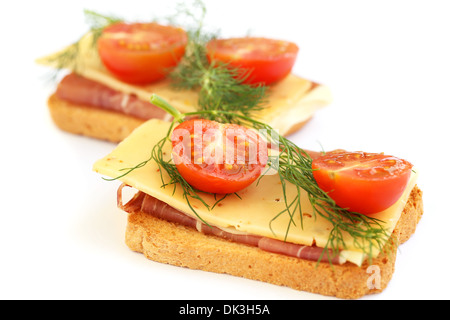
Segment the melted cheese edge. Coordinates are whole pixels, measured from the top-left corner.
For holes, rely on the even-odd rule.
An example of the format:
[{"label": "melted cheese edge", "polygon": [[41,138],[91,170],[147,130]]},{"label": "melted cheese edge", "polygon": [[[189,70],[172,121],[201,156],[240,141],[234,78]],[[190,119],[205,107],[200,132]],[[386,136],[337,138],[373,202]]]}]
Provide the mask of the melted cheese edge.
[{"label": "melted cheese edge", "polygon": [[[280,181],[277,175],[269,175],[262,178],[257,186],[256,182],[239,193],[240,198],[234,195],[230,195],[221,201],[220,205],[209,211],[200,201],[193,199],[189,200],[202,219],[211,224],[224,228],[230,228],[243,232],[284,240],[287,228],[290,225],[286,241],[306,245],[315,244],[320,247],[325,247],[328,240],[332,225],[326,220],[320,216],[314,217],[311,205],[308,200],[305,192],[301,198],[301,203],[303,214],[303,228],[301,224],[299,212],[293,217],[295,225],[291,224],[288,214],[284,214],[274,219],[277,214],[285,209],[283,193]],[[165,136],[169,129],[169,123],[154,119],[146,122],[138,128],[109,154],[95,163],[93,167],[95,172],[113,178],[120,176],[125,172],[120,169],[133,167],[149,158],[153,146]],[[169,179],[165,172],[160,172],[155,162],[151,161],[144,166],[118,179],[134,188],[150,195],[187,214],[196,218],[183,196],[181,188],[172,186],[162,187],[161,174],[166,183]],[[410,193],[416,182],[417,174],[413,172],[407,187],[401,198],[390,208],[377,214],[378,218],[386,222],[385,226],[390,234],[394,229],[408,199]],[[347,233],[344,237],[347,247],[341,254],[342,258],[360,266],[365,259],[365,255],[355,246],[351,237]],[[289,202],[293,200],[297,192],[296,188],[292,185],[288,185],[286,195]],[[202,197],[211,207],[215,202],[214,197],[203,193]],[[168,158],[171,154],[171,147],[168,142],[164,151]]]},{"label": "melted cheese edge", "polygon": [[[255,114],[255,118],[269,124],[283,135],[296,125],[310,119],[317,110],[330,104],[332,99],[330,90],[326,86],[320,85],[314,87],[313,82],[291,74],[280,82],[270,87],[265,107],[262,111]],[[158,94],[181,112],[190,112],[197,110],[198,93],[193,90],[177,90],[172,87],[168,79],[144,86],[133,85],[122,82],[114,77],[103,65],[96,50],[92,50],[92,34],[88,33],[80,41],[78,58],[74,64],[65,65],[64,67],[85,77],[103,84],[117,91],[135,95],[143,100],[148,101],[153,93]],[[52,67],[58,67],[55,61],[55,57],[66,49],[38,59],[36,63]]]}]

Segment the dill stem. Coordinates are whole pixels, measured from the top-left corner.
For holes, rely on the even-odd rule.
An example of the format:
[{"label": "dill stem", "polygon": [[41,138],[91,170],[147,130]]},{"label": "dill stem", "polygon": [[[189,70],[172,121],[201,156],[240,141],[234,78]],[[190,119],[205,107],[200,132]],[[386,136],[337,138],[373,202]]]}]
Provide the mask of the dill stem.
[{"label": "dill stem", "polygon": [[165,100],[159,96],[155,94],[152,94],[150,101],[152,104],[162,109],[168,113],[173,116],[175,122],[181,123],[184,119],[184,115],[182,114],[170,104]]}]

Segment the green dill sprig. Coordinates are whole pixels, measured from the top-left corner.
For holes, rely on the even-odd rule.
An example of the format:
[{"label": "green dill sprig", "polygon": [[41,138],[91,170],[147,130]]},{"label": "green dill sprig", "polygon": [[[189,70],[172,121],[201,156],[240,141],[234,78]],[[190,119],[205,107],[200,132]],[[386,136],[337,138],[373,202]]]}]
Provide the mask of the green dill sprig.
[{"label": "green dill sprig", "polygon": [[[199,89],[198,106],[203,110],[215,110],[228,111],[248,116],[252,115],[264,107],[264,101],[266,93],[266,87],[261,85],[253,86],[247,84],[243,84],[244,78],[238,78],[240,73],[240,69],[230,69],[224,65],[211,64],[192,60],[197,59],[204,60],[193,56],[185,58],[190,62],[181,64],[169,75],[174,82],[174,86],[178,88],[189,89]],[[222,114],[221,122],[231,122],[226,114]],[[198,47],[199,54],[204,56],[204,47]],[[206,113],[205,117],[209,117]]]},{"label": "green dill sprig", "polygon": [[[188,42],[186,48],[186,52],[180,63],[173,69],[169,75],[172,81],[174,87],[179,89],[198,90],[198,104],[200,110],[217,110],[228,111],[241,114],[247,116],[253,115],[264,107],[266,102],[267,88],[263,85],[254,85],[246,84],[245,81],[251,73],[243,71],[241,68],[231,67],[230,65],[216,61],[208,61],[206,46],[207,42],[217,37],[217,33],[204,31],[204,20],[206,13],[206,8],[201,1],[194,1],[194,7],[197,7],[201,12],[194,16],[191,11],[184,6],[180,5],[179,11],[178,15],[184,15],[193,20],[193,27],[187,29],[188,35]],[[216,113],[215,117],[220,116],[223,118],[215,120],[225,122],[231,122],[226,114],[217,115]],[[208,113],[204,115],[208,119]]]},{"label": "green dill sprig", "polygon": [[[381,220],[358,213],[349,211],[336,205],[326,192],[319,188],[313,176],[312,159],[305,150],[300,148],[288,139],[280,135],[267,124],[238,113],[220,110],[202,110],[182,114],[163,99],[156,95],[152,95],[150,102],[161,108],[172,115],[177,121],[173,121],[167,134],[153,149],[151,158],[131,168],[125,168],[125,174],[111,180],[118,179],[132,171],[141,167],[150,161],[154,160],[161,171],[165,170],[170,180],[167,184],[160,171],[163,186],[172,185],[179,186],[183,191],[183,195],[195,215],[204,221],[190,204],[190,199],[196,199],[202,202],[208,210],[212,210],[217,203],[211,208],[202,198],[202,192],[196,190],[186,182],[170,160],[165,160],[162,154],[162,148],[166,142],[170,140],[170,133],[176,124],[183,121],[185,117],[195,117],[216,119],[224,118],[256,130],[263,134],[269,146],[278,145],[278,154],[269,156],[268,170],[276,170],[280,180],[284,198],[285,209],[275,214],[270,224],[280,217],[287,214],[290,220],[286,228],[284,237],[285,242],[292,227],[303,227],[303,217],[300,198],[305,192],[312,206],[314,216],[320,216],[331,223],[332,229],[322,255],[327,257],[329,261],[341,250],[347,248],[344,236],[347,232],[352,238],[354,246],[366,254],[370,263],[376,250],[381,251],[389,239],[389,235]],[[287,199],[287,185],[295,186],[297,192],[293,199]],[[302,225],[297,226],[294,220],[298,216]],[[265,177],[263,173],[257,183]]]},{"label": "green dill sprig", "polygon": [[89,25],[89,30],[91,37],[86,39],[84,36],[74,43],[70,45],[63,50],[47,59],[46,62],[54,66],[55,70],[54,74],[51,78],[56,79],[57,75],[64,69],[69,68],[75,71],[82,67],[82,62],[79,58],[80,52],[82,49],[82,41],[88,41],[90,42],[86,45],[96,51],[97,42],[103,31],[103,29],[112,24],[124,21],[120,18],[115,16],[108,16],[89,10],[84,10],[84,13],[86,21]]},{"label": "green dill sprig", "polygon": [[90,27],[90,31],[93,35],[92,42],[92,46],[96,46],[98,39],[101,35],[104,29],[105,28],[111,25],[119,22],[123,22],[122,18],[115,16],[109,16],[103,15],[94,11],[84,9],[84,13],[86,21]]}]

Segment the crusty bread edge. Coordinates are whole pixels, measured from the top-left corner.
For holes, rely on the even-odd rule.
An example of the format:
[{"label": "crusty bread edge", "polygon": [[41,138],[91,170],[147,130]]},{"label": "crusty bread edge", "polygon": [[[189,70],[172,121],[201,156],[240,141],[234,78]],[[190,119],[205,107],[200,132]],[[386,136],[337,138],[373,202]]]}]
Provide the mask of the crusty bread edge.
[{"label": "crusty bread edge", "polygon": [[[125,138],[136,128],[146,121],[120,113],[86,106],[72,103],[58,98],[54,93],[48,99],[47,103],[52,118],[57,127],[64,131],[97,139],[104,140],[116,143],[120,142]],[[311,118],[295,124],[289,128],[285,135],[291,134],[301,129]]]},{"label": "crusty bread edge", "polygon": [[[149,259],[154,261],[187,268],[227,274],[289,287],[298,290],[346,299],[356,299],[368,294],[378,293],[386,288],[394,273],[396,256],[396,250],[382,254],[372,261],[370,267],[367,262],[360,267],[348,262],[342,265],[331,265],[326,261],[318,263],[263,251],[258,248],[240,244],[212,236],[207,236],[193,229],[159,219],[142,212],[129,213],[125,237],[125,242],[131,250],[142,253]],[[399,243],[405,242],[415,232],[416,226],[423,213],[422,192],[416,185],[410,195],[393,235]]]},{"label": "crusty bread edge", "polygon": [[120,142],[124,139],[137,127],[144,123],[144,120],[122,114],[117,112],[99,109],[71,103],[58,98],[54,93],[48,99],[47,103],[52,119],[58,128],[64,131],[75,134],[116,143]]}]

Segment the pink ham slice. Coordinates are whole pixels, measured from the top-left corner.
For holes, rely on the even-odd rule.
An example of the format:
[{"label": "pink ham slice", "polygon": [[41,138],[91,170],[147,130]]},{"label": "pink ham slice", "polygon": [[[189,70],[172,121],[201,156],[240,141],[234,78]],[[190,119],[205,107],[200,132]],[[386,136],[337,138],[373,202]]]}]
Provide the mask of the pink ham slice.
[{"label": "pink ham slice", "polygon": [[197,229],[198,231],[208,235],[212,235],[239,243],[248,245],[258,247],[262,250],[274,253],[283,254],[289,256],[312,261],[328,261],[334,264],[340,264],[344,262],[339,260],[339,255],[333,255],[331,250],[325,251],[321,248],[314,246],[306,246],[254,235],[228,232],[217,227],[208,225],[179,211],[163,202],[140,191],[128,202],[124,205],[122,202],[122,189],[127,185],[123,184],[119,188],[117,193],[118,199],[118,207],[123,210],[129,213],[137,212],[141,211],[167,221],[177,223],[189,227]]},{"label": "pink ham slice", "polygon": [[72,73],[64,77],[59,84],[55,93],[58,98],[72,103],[107,110],[118,112],[144,120],[153,119],[164,119],[166,113],[162,110],[149,102],[141,100],[134,95],[116,91],[100,83],[88,79],[76,74]]},{"label": "pink ham slice", "polygon": [[299,258],[313,261],[317,261],[321,260],[326,261],[330,260],[333,264],[340,264],[339,255],[333,255],[331,251],[325,252],[320,248],[313,246],[306,246],[282,241],[265,237],[264,237],[258,242],[258,247],[263,250],[275,253],[278,253]]}]

